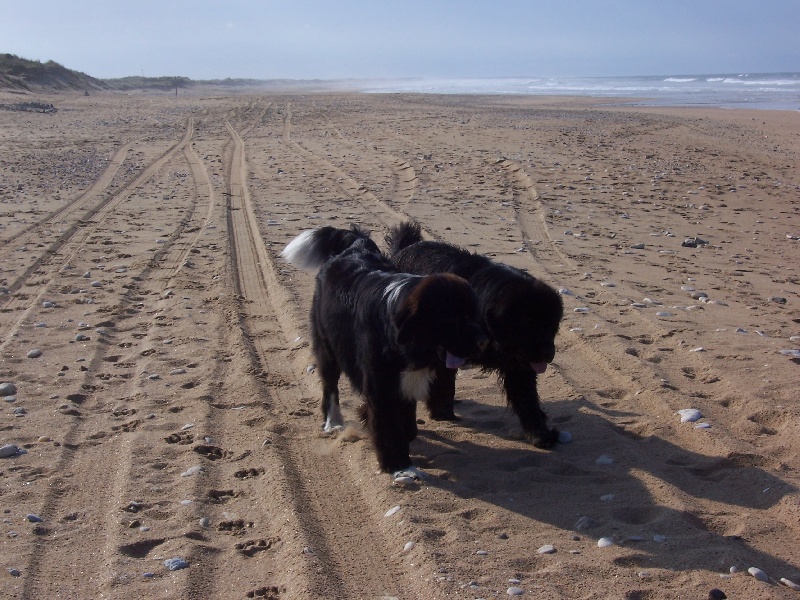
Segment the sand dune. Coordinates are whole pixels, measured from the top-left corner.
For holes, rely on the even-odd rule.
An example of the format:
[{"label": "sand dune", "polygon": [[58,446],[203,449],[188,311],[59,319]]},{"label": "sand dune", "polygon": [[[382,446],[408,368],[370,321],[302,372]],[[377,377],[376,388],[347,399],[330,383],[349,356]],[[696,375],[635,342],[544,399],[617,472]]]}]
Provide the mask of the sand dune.
[{"label": "sand dune", "polygon": [[[505,598],[513,587],[534,598],[706,598],[713,587],[733,598],[796,598],[781,578],[800,584],[800,387],[799,372],[800,116],[795,113],[597,106],[591,99],[390,95],[128,96],[110,94],[36,97],[57,107],[55,114],[0,110],[0,381],[14,384],[3,392],[0,446],[10,445],[0,463],[2,598]],[[343,387],[343,411],[350,425],[338,438],[323,435],[307,322],[314,277],[282,262],[278,253],[299,231],[319,225],[361,223],[381,241],[386,228],[407,217],[419,218],[428,234],[528,270],[562,290],[566,308],[555,363],[539,381],[546,412],[574,441],[545,452],[526,444],[493,376],[472,368],[460,371],[456,423],[430,421],[423,407],[412,457],[430,477],[422,486],[398,487],[378,467],[356,419],[359,399]],[[681,423],[681,409],[697,409],[700,419]],[[750,566],[763,570],[768,582],[747,574]],[[186,568],[167,569],[168,559],[183,559]]]}]

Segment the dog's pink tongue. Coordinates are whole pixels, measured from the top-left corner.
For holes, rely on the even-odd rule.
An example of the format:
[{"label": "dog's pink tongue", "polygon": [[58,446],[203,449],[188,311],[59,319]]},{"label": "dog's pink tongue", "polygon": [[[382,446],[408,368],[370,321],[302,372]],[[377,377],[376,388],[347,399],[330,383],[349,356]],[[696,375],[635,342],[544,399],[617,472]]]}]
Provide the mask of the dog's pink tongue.
[{"label": "dog's pink tongue", "polygon": [[446,367],[452,369],[456,369],[463,365],[466,362],[464,358],[461,358],[451,354],[450,352],[446,352]]},{"label": "dog's pink tongue", "polygon": [[547,368],[547,362],[542,361],[540,362],[531,362],[530,364],[532,368],[537,374],[541,374],[545,372]]}]

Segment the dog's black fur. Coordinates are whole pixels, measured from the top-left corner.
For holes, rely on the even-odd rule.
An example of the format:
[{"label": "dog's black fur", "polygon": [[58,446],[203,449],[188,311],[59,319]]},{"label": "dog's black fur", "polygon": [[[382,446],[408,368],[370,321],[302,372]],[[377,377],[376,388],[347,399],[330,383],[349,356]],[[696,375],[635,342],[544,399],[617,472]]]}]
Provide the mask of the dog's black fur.
[{"label": "dog's black fur", "polygon": [[[390,256],[400,270],[423,275],[444,272],[456,274],[468,280],[478,295],[483,328],[490,340],[488,348],[476,362],[486,370],[496,371],[502,382],[510,405],[519,418],[528,440],[537,447],[550,448],[558,441],[559,432],[547,425],[547,417],[541,407],[537,387],[537,373],[542,373],[554,358],[555,352],[554,340],[563,316],[563,302],[558,292],[547,284],[523,271],[443,242],[423,241],[420,225],[412,220],[392,228],[386,236]],[[437,368],[436,380],[432,383],[428,406],[433,419],[454,420],[455,373]]]},{"label": "dog's black fur", "polygon": [[451,274],[419,276],[400,273],[392,262],[382,254],[366,232],[355,226],[348,230],[328,226],[302,233],[288,244],[281,254],[287,261],[301,268],[319,269],[311,311],[312,342],[322,386],[322,410],[327,432],[344,426],[339,406],[338,382],[342,371],[365,400],[363,415],[382,470],[391,473],[405,472],[416,473],[409,456],[409,444],[417,435],[416,400],[427,400],[429,384],[438,369],[455,371],[464,359],[474,359],[489,343],[479,324],[478,299],[466,280]]}]

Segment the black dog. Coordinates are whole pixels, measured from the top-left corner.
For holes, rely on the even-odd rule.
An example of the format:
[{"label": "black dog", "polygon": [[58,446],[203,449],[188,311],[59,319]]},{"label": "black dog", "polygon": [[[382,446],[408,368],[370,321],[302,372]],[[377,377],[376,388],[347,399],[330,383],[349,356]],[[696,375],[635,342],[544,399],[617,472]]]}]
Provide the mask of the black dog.
[{"label": "black dog", "polygon": [[[386,237],[391,257],[400,270],[420,274],[449,272],[468,280],[478,295],[483,328],[491,339],[488,348],[476,362],[485,369],[497,372],[504,386],[508,402],[519,418],[528,440],[538,447],[551,448],[559,440],[559,431],[548,427],[546,415],[541,408],[537,388],[537,374],[543,373],[555,355],[555,339],[563,314],[563,302],[558,292],[550,286],[521,270],[493,261],[488,258],[442,242],[423,241],[419,224],[415,222],[405,222],[390,230]],[[432,382],[428,407],[434,419],[454,420],[455,372],[437,369],[436,380]]]},{"label": "black dog", "polygon": [[355,226],[348,230],[327,226],[301,233],[287,245],[281,254],[287,261],[301,268],[319,269],[311,311],[312,342],[322,386],[322,407],[325,431],[343,428],[344,423],[339,405],[338,381],[342,371],[365,400],[363,415],[382,470],[399,475],[419,477],[409,458],[409,443],[417,436],[416,401],[427,400],[430,383],[438,369],[455,371],[467,359],[475,358],[485,348],[488,341],[479,324],[477,296],[465,280],[452,274],[439,274],[424,277],[400,273],[391,261],[382,254],[367,233]]}]

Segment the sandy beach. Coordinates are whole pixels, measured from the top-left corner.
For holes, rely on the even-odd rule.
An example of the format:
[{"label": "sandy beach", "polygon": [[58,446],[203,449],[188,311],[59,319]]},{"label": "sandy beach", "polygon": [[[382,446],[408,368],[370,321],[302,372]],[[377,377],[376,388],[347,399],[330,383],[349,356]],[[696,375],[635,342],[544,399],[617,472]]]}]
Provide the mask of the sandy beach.
[{"label": "sandy beach", "polygon": [[[0,104],[51,103],[57,112],[0,110],[0,381],[0,497],[0,597],[86,599],[500,599],[519,592],[522,599],[706,599],[715,587],[732,599],[800,599],[800,112],[607,106],[589,98],[332,94],[0,94]],[[409,216],[419,220],[429,238],[445,240],[527,270],[560,290],[566,306],[554,363],[538,381],[545,411],[573,440],[547,452],[525,442],[494,375],[465,367],[457,379],[457,423],[433,421],[418,407],[420,436],[412,445],[412,458],[430,477],[421,485],[399,486],[381,472],[357,419],[359,400],[344,382],[341,399],[348,426],[338,437],[323,434],[307,318],[315,278],[281,261],[279,251],[300,231],[322,225],[362,224],[382,247],[385,230]]]}]

